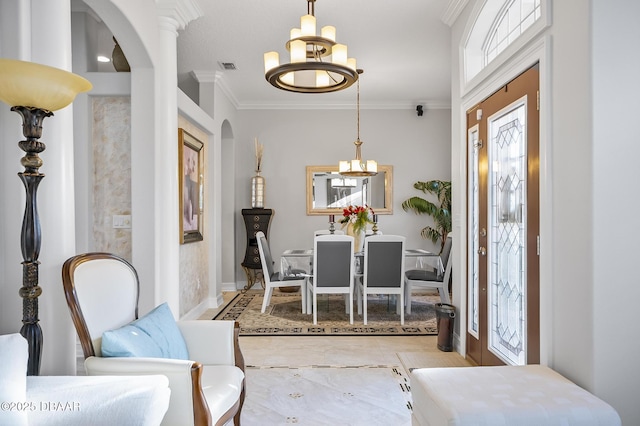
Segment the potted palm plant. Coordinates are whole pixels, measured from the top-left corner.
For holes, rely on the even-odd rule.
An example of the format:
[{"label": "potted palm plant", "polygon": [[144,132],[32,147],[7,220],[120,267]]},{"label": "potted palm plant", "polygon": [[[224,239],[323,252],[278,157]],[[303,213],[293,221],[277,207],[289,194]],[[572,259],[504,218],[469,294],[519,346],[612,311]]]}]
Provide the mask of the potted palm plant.
[{"label": "potted palm plant", "polygon": [[442,253],[447,236],[452,230],[451,207],[451,181],[432,180],[424,182],[419,181],[414,184],[414,188],[426,193],[434,194],[437,198],[437,204],[416,196],[409,198],[402,203],[402,208],[406,211],[410,210],[417,214],[427,214],[433,218],[434,226],[426,226],[420,231],[423,238],[431,240],[435,245],[440,239],[440,253]]}]

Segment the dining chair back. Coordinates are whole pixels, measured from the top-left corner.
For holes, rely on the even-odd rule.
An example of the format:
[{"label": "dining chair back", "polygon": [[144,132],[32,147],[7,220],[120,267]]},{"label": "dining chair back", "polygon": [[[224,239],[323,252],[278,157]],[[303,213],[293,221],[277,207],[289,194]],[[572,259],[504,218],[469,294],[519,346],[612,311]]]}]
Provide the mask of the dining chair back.
[{"label": "dining chair back", "polygon": [[358,282],[358,311],[363,314],[364,325],[367,325],[367,300],[369,294],[385,294],[397,296],[396,308],[400,316],[401,324],[404,325],[404,293],[405,237],[394,235],[371,235],[365,239],[364,250],[364,272],[362,280]]},{"label": "dining chair back", "polygon": [[406,313],[411,314],[411,297],[412,291],[416,288],[428,288],[437,289],[440,295],[441,303],[449,304],[451,303],[448,286],[451,274],[452,266],[451,258],[452,248],[452,234],[449,233],[442,251],[441,257],[444,269],[444,274],[440,274],[438,270],[434,271],[426,269],[415,269],[407,270],[405,274],[405,295],[407,303]]},{"label": "dining chair back", "polygon": [[261,312],[265,313],[267,306],[269,305],[272,294],[274,288],[285,287],[300,287],[301,291],[301,307],[302,313],[306,313],[307,304],[306,300],[307,292],[307,276],[303,277],[294,275],[286,275],[281,271],[279,272],[274,269],[274,264],[269,245],[265,235],[261,230],[256,235],[262,267],[265,289]]},{"label": "dining chair back", "polygon": [[354,238],[347,235],[337,235],[322,235],[314,238],[313,274],[308,285],[309,297],[312,297],[313,324],[317,324],[317,294],[345,294],[345,311],[349,313],[351,325],[353,322],[354,260],[353,244]]}]

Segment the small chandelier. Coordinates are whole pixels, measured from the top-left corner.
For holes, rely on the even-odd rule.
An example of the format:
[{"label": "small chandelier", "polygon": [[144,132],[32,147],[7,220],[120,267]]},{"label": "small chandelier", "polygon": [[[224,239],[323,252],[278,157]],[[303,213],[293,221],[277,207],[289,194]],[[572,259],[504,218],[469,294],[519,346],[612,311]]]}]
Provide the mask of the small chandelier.
[{"label": "small chandelier", "polygon": [[[265,76],[266,80],[275,87],[287,91],[302,93],[322,93],[338,91],[350,87],[358,78],[355,58],[347,58],[347,45],[336,43],[336,28],[332,26],[322,27],[320,36],[316,36],[316,19],[314,13],[315,0],[308,0],[308,14],[301,17],[301,27],[291,29],[290,34],[290,39],[285,45],[290,54],[291,63],[279,64],[279,52],[273,51],[264,54]],[[330,54],[331,62],[327,61]]]},{"label": "small chandelier", "polygon": [[[361,151],[361,146],[363,143],[360,139],[360,82],[358,78],[357,85],[357,138],[354,142],[356,149],[355,159],[348,161],[339,161],[339,173],[344,176],[356,176],[360,177],[365,176],[373,176],[377,174],[377,162],[374,160],[370,160],[366,161],[362,160]],[[358,74],[363,73],[363,70],[359,69],[357,71]]]}]

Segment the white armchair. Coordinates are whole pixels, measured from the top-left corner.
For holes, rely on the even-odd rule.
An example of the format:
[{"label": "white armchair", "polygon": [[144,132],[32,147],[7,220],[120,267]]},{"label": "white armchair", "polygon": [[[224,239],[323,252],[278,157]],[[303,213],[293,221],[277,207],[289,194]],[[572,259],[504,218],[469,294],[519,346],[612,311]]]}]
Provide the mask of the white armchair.
[{"label": "white armchair", "polygon": [[27,376],[28,343],[19,333],[0,336],[0,398],[2,405],[0,412],[0,425],[24,426],[22,425],[36,426],[40,425],[57,426],[93,425],[97,426],[122,424],[144,426],[156,426],[160,424],[169,404],[170,392],[168,379],[162,375],[89,377],[85,376]]},{"label": "white armchair", "polygon": [[137,274],[133,266],[123,259],[109,253],[87,253],[70,258],[64,264],[62,273],[65,296],[85,355],[85,368],[88,375],[136,375],[161,374],[168,377],[172,396],[162,425],[223,425],[233,418],[236,425],[240,425],[240,414],[244,398],[244,361],[238,343],[239,327],[234,321],[178,321],[177,325],[185,341],[189,360],[149,357],[102,357],[102,337],[104,332],[125,326],[138,318],[137,308],[139,285]]}]

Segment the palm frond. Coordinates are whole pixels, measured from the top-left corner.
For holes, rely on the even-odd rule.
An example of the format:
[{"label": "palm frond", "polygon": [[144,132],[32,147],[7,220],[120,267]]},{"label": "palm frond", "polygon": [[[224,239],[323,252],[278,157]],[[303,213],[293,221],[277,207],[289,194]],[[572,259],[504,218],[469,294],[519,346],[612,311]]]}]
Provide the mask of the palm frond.
[{"label": "palm frond", "polygon": [[426,214],[432,217],[434,223],[434,227],[428,226],[421,230],[421,236],[426,239],[430,240],[434,243],[441,239],[441,252],[447,236],[452,230],[451,205],[451,181],[432,180],[430,181],[419,181],[414,184],[414,188],[426,193],[436,195],[439,205],[431,202],[420,197],[412,197],[406,200],[402,204],[402,208],[406,211],[412,210],[417,214]]},{"label": "palm frond", "polygon": [[432,215],[436,213],[439,208],[433,203],[422,198],[418,197],[412,197],[402,202],[402,208],[406,211],[413,210],[417,214],[423,214]]},{"label": "palm frond", "polygon": [[437,242],[440,237],[441,236],[439,231],[429,226],[427,226],[421,230],[421,234],[422,238],[431,240],[434,244]]}]

